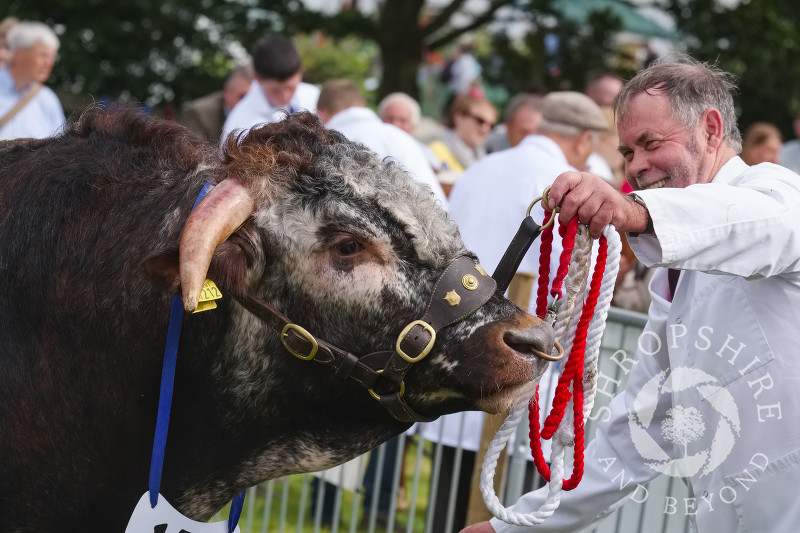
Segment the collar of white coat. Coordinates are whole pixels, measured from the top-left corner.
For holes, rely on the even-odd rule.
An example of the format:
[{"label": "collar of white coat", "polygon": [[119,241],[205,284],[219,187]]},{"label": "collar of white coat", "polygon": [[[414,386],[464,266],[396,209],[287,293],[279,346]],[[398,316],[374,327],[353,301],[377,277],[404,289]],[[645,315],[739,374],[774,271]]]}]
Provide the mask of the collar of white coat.
[{"label": "collar of white coat", "polygon": [[551,157],[569,167],[575,169],[569,163],[564,153],[557,143],[548,137],[534,134],[534,135],[525,136],[518,146],[521,147],[534,147],[545,152]]},{"label": "collar of white coat", "polygon": [[716,175],[712,178],[711,182],[717,184],[728,184],[750,167],[738,156],[734,156],[720,168]]},{"label": "collar of white coat", "polygon": [[346,124],[351,124],[355,122],[365,122],[380,123],[382,122],[378,115],[370,109],[365,107],[351,107],[337,113],[330,119],[326,125],[327,129],[340,129]]}]

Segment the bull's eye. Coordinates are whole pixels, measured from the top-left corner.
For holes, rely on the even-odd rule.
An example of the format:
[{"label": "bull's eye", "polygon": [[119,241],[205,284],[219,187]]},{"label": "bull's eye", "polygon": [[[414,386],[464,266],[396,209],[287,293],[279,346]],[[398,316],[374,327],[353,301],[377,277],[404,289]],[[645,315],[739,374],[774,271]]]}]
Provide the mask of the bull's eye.
[{"label": "bull's eye", "polygon": [[351,238],[341,240],[334,244],[333,249],[339,254],[343,256],[348,256],[353,255],[357,253],[362,250],[362,246],[359,242]]}]

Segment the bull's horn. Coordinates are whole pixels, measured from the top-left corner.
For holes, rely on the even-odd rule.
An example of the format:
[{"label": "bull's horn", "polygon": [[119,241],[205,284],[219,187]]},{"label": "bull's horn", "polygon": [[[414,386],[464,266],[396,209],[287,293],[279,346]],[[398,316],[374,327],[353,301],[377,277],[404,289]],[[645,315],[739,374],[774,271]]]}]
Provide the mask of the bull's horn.
[{"label": "bull's horn", "polygon": [[254,210],[254,201],[249,191],[238,180],[230,178],[222,181],[203,199],[190,216],[183,230],[180,245],[180,261],[179,265],[184,307],[187,312],[193,312],[196,308],[202,286],[206,277],[213,253],[218,245],[222,243],[247,220]]}]

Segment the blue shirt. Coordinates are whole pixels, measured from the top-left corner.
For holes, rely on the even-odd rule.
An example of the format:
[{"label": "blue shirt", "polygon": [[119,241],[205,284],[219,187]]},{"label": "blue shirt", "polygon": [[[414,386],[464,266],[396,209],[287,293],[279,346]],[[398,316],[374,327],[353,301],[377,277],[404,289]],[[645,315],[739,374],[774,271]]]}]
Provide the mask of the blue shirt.
[{"label": "blue shirt", "polygon": [[[65,117],[63,109],[55,93],[47,87],[43,87],[4,127],[0,128],[0,139],[23,138],[44,138],[54,135],[61,129],[65,122]],[[0,117],[5,116],[24,95],[30,90],[30,86],[21,91],[17,91],[14,80],[7,66],[0,69]]]}]

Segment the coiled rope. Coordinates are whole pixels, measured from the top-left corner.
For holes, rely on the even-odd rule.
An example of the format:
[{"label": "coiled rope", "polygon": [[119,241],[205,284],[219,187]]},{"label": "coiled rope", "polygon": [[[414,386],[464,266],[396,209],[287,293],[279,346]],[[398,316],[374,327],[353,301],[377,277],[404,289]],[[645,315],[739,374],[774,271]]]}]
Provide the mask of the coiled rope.
[{"label": "coiled rope", "polygon": [[[549,258],[552,252],[552,225],[541,234],[539,283],[537,294],[537,314],[540,318],[554,320],[555,337],[569,355],[560,377],[552,408],[540,433],[538,385],[533,400],[523,400],[513,407],[488,448],[483,464],[480,487],[487,508],[500,520],[517,526],[531,526],[542,522],[558,508],[563,490],[570,490],[578,485],[583,473],[584,423],[594,405],[599,349],[617,274],[621,245],[619,236],[612,225],[606,226],[599,241],[599,249],[595,269],[587,288],[593,242],[585,226],[579,226],[575,218],[569,225],[559,227],[563,248],[557,271],[549,291]],[[493,481],[499,455],[513,434],[526,411],[529,411],[531,446],[535,464],[548,483],[548,496],[538,510],[528,513],[520,513],[503,506],[495,493]],[[568,446],[575,448],[572,476],[565,481],[565,450]],[[553,440],[549,468],[542,454],[540,437]],[[554,306],[547,307],[548,293],[561,305],[553,318]],[[545,210],[545,224],[554,214]],[[571,400],[573,407],[569,414],[565,414]],[[562,282],[565,294],[562,299]]]}]

